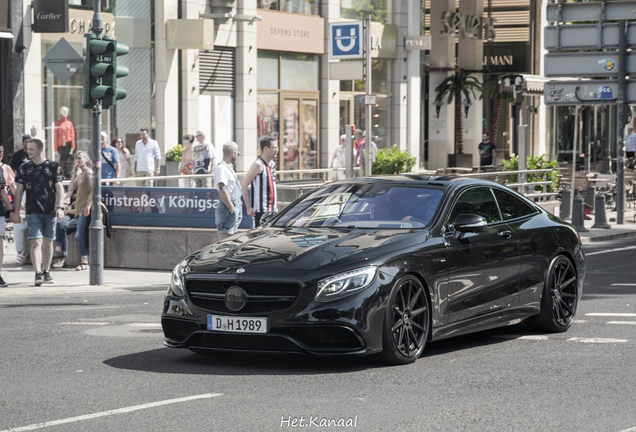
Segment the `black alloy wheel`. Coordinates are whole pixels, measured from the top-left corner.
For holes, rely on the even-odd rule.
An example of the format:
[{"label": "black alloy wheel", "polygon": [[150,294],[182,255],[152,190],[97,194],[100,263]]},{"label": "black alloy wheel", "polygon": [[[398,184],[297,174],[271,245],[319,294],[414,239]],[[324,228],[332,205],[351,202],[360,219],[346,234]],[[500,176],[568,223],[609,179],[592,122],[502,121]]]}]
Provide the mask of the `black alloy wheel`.
[{"label": "black alloy wheel", "polygon": [[574,320],[578,304],[578,281],[576,271],[571,261],[565,255],[559,255],[553,261],[550,267],[549,276],[545,285],[541,302],[541,312],[536,317],[534,321],[535,326],[540,330],[551,332],[565,332],[570,328]]},{"label": "black alloy wheel", "polygon": [[430,323],[430,313],[428,296],[420,281],[413,276],[407,275],[398,280],[391,292],[389,300],[383,333],[383,351],[377,356],[383,363],[394,364],[406,364],[414,362],[422,354],[429,335]]}]

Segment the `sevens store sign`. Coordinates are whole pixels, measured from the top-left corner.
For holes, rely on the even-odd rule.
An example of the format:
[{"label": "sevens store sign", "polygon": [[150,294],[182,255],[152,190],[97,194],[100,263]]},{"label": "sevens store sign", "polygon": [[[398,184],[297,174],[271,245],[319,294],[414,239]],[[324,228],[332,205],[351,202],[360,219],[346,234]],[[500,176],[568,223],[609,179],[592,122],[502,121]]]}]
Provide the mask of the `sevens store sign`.
[{"label": "sevens store sign", "polygon": [[441,21],[443,28],[440,32],[443,35],[451,37],[459,37],[463,39],[482,39],[482,33],[484,39],[492,42],[495,40],[496,34],[495,25],[496,19],[492,18],[486,18],[473,15],[464,15],[460,13],[451,13],[447,11],[442,13]]}]

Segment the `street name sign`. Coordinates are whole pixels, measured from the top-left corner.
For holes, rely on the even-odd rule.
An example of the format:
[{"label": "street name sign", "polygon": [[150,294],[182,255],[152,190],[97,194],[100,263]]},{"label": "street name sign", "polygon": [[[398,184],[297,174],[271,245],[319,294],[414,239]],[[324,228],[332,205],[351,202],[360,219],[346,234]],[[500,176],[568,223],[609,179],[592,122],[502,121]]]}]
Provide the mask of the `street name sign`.
[{"label": "street name sign", "polygon": [[363,21],[355,21],[353,22],[338,22],[329,24],[329,59],[360,59],[364,57],[363,26]]},{"label": "street name sign", "polygon": [[377,103],[377,95],[375,94],[365,94],[364,97],[364,105],[376,105]]},{"label": "street name sign", "polygon": [[[544,75],[547,77],[614,77],[618,75],[618,62],[619,54],[617,50],[610,52],[586,52],[564,53],[550,53],[545,55],[545,66]],[[626,69],[626,74],[636,74],[636,52],[629,52],[627,56]]]},{"label": "street name sign", "polygon": [[66,84],[70,78],[74,75],[82,64],[84,58],[62,37],[53,47],[45,57],[44,56],[43,62],[46,66],[62,84]]},{"label": "street name sign", "polygon": [[431,35],[426,35],[422,36],[405,36],[405,50],[430,50],[432,45],[431,40]]}]

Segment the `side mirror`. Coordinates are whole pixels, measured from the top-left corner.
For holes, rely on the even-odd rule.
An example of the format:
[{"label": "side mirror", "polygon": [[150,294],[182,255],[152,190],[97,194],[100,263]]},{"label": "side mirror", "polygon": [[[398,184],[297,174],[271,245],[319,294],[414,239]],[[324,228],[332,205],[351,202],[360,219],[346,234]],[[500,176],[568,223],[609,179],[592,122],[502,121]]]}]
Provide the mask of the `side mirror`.
[{"label": "side mirror", "polygon": [[454,222],[454,226],[456,230],[462,233],[471,233],[484,232],[488,225],[486,220],[484,217],[470,214],[459,214]]},{"label": "side mirror", "polygon": [[277,212],[270,211],[272,212],[265,212],[261,217],[260,222],[261,226],[266,224],[273,219]]}]

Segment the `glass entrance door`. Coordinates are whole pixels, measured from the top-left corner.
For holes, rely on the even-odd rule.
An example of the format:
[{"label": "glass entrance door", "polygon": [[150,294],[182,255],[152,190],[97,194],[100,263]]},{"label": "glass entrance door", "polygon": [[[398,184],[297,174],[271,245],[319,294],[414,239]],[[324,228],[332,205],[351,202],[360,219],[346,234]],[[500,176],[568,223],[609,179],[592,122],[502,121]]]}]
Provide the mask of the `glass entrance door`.
[{"label": "glass entrance door", "polygon": [[[282,140],[279,144],[280,148],[279,165],[285,170],[296,170],[317,169],[319,164],[318,131],[319,118],[318,113],[318,98],[313,95],[305,97],[287,96],[282,94],[280,132]],[[282,174],[281,180],[316,177],[314,175]]]}]

